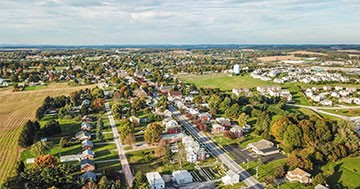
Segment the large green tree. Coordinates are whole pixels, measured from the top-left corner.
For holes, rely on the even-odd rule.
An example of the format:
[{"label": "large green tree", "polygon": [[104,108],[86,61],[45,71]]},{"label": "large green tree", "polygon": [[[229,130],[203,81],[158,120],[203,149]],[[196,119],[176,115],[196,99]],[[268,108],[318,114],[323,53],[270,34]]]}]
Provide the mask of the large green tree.
[{"label": "large green tree", "polygon": [[163,132],[164,128],[160,125],[159,124],[154,122],[149,125],[148,126],[145,131],[144,134],[144,138],[147,143],[152,145],[153,144],[160,141],[162,132]]}]

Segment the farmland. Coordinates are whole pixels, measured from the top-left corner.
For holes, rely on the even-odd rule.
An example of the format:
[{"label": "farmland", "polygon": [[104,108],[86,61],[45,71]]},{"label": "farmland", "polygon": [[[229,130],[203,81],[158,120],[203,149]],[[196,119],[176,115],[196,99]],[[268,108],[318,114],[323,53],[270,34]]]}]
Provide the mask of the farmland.
[{"label": "farmland", "polygon": [[252,78],[252,77],[248,75],[244,76],[230,76],[224,73],[220,73],[218,74],[196,75],[194,74],[178,75],[178,78],[182,81],[186,82],[187,83],[194,83],[197,87],[201,87],[218,88],[225,90],[230,90],[233,88],[238,88],[242,87],[251,88],[259,86],[275,85],[277,84],[270,81],[264,81]]},{"label": "farmland", "polygon": [[93,86],[70,87],[65,83],[58,83],[56,84],[50,84],[46,89],[40,90],[27,91],[19,92],[12,92],[11,88],[1,90],[0,95],[0,162],[2,162],[0,165],[0,182],[2,182],[9,176],[13,173],[16,162],[19,156],[22,149],[19,148],[17,144],[17,139],[22,126],[26,121],[30,119],[34,119],[36,109],[42,104],[43,100],[46,96],[51,96],[66,95],[73,91],[81,89],[93,87]]}]

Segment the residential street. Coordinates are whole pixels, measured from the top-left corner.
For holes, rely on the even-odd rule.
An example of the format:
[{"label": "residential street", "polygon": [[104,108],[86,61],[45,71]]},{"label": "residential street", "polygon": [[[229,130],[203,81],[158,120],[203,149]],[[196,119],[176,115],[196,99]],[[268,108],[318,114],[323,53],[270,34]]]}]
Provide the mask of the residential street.
[{"label": "residential street", "polygon": [[173,114],[178,121],[203,145],[217,158],[221,161],[223,162],[223,164],[233,171],[239,174],[240,176],[240,180],[245,182],[244,183],[251,189],[259,189],[264,188],[259,182],[240,166],[211,140],[211,139],[202,133],[194,126],[189,122],[187,120],[184,115],[183,115],[174,107],[170,105],[169,109]]},{"label": "residential street", "polygon": [[360,108],[360,106],[350,106],[332,107],[324,107],[308,106],[293,104],[287,104],[287,105],[295,107],[306,108],[310,109],[316,112],[329,115],[331,116],[338,117],[345,120],[353,121],[360,120],[360,116],[353,117],[349,116],[345,116],[337,114],[324,111],[322,110],[332,110],[351,109]]},{"label": "residential street", "polygon": [[123,148],[119,135],[115,122],[112,115],[109,103],[107,103],[109,102],[105,103],[105,108],[107,112],[112,131],[114,136],[114,140],[117,148],[117,150],[120,160],[122,167],[122,169],[125,175],[127,185],[131,187],[132,186],[133,176],[128,162],[125,154],[125,150]]}]

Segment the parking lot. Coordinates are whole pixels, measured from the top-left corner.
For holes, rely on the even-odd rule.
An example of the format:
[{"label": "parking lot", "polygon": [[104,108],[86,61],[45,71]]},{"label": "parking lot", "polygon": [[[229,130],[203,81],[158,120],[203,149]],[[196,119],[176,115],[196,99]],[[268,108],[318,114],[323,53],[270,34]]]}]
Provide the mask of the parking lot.
[{"label": "parking lot", "polygon": [[280,153],[275,153],[277,154],[274,154],[266,156],[260,158],[262,162],[263,163],[265,164],[273,161],[286,158],[286,156]]},{"label": "parking lot", "polygon": [[256,161],[258,157],[257,156],[252,154],[245,149],[244,149],[240,147],[236,144],[232,144],[234,145],[230,145],[224,146],[224,149],[230,153],[235,159],[235,162],[239,164],[242,163],[250,161]]}]

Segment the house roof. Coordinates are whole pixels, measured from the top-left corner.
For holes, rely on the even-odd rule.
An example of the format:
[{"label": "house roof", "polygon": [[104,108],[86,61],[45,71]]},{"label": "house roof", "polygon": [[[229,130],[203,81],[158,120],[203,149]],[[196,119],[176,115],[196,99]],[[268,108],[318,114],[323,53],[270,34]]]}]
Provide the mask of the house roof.
[{"label": "house roof", "polygon": [[182,93],[179,91],[169,91],[169,95],[172,96],[182,96]]},{"label": "house roof", "polygon": [[81,125],[81,127],[86,127],[91,128],[92,127],[91,124],[90,124],[87,122],[82,122]]},{"label": "house roof", "polygon": [[273,146],[273,143],[265,139],[264,139],[260,140],[261,141],[251,143],[252,146],[256,148],[260,151],[265,152],[263,153],[270,152],[276,150],[277,150],[277,148]]},{"label": "house roof", "polygon": [[82,143],[82,147],[87,146],[93,146],[93,144],[91,140],[85,139],[87,140],[82,141],[81,145]]},{"label": "house roof", "polygon": [[84,159],[82,160],[81,161],[81,169],[82,169],[87,165],[95,166],[95,162],[92,160],[88,159]]},{"label": "house roof", "polygon": [[178,171],[174,171],[172,174],[174,178],[175,177],[176,180],[181,180],[191,178],[192,180],[192,177],[190,173],[186,170],[176,170]]},{"label": "house roof", "polygon": [[146,177],[149,183],[154,183],[155,180],[155,183],[164,183],[164,181],[159,173],[160,172],[148,172],[147,174],[146,172]]},{"label": "house roof", "polygon": [[96,153],[90,150],[84,150],[82,153],[83,156],[90,155],[94,156],[95,154]]},{"label": "house roof", "polygon": [[86,172],[79,177],[82,178],[86,180],[91,180],[96,182],[97,180],[96,174],[91,171],[88,171]]},{"label": "house roof", "polygon": [[297,175],[301,177],[309,177],[312,175],[299,168],[297,168],[291,171],[288,171],[293,175]]}]

